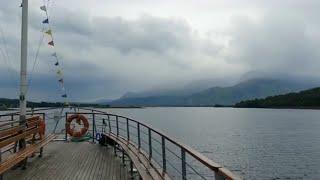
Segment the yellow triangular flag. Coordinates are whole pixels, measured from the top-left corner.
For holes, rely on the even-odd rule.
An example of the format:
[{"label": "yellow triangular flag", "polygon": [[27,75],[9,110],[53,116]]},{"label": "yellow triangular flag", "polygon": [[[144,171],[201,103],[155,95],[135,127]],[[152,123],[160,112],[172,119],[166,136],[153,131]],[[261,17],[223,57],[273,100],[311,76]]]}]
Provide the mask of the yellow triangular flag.
[{"label": "yellow triangular flag", "polygon": [[45,32],[45,33],[51,36],[52,34],[52,30],[50,29]]}]

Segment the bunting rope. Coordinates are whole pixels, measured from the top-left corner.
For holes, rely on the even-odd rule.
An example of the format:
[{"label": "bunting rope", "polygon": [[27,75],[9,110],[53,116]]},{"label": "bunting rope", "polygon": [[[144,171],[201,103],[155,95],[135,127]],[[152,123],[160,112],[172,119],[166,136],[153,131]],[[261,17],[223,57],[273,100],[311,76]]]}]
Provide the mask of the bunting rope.
[{"label": "bunting rope", "polygon": [[[39,54],[41,47],[42,43],[43,45],[44,35],[42,35],[39,40],[38,46],[35,54],[35,57],[32,68],[30,75],[29,81],[27,89],[27,93],[29,90],[29,88],[32,82],[33,74],[35,70],[36,65],[37,65]],[[44,30],[44,26],[43,25],[41,32]]]},{"label": "bunting rope", "polygon": [[49,37],[48,47],[49,46],[53,49],[53,53],[51,55],[54,61],[53,65],[55,66],[57,78],[61,88],[62,93],[61,97],[65,99],[64,100],[65,105],[69,105],[68,100],[67,101],[68,96],[64,85],[63,70],[62,70],[60,58],[57,52],[55,47],[55,43],[53,33],[53,31],[50,24],[50,20],[48,10],[48,3],[46,6],[45,1],[44,3],[40,8],[44,13],[45,11],[45,18],[42,22],[43,25],[45,25],[45,28],[43,32],[44,34],[45,35]]}]

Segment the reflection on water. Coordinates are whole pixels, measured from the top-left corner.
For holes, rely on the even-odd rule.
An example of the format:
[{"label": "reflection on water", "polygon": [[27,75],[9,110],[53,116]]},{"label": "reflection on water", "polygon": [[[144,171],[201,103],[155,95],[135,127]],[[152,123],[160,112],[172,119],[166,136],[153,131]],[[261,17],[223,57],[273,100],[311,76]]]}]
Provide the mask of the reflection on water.
[{"label": "reflection on water", "polygon": [[320,111],[314,110],[287,110],[253,109],[213,108],[147,108],[143,109],[105,109],[110,113],[119,114],[143,121],[150,124],[155,127],[164,131],[196,149],[215,161],[225,166],[234,172],[247,179],[320,179],[320,119]]}]

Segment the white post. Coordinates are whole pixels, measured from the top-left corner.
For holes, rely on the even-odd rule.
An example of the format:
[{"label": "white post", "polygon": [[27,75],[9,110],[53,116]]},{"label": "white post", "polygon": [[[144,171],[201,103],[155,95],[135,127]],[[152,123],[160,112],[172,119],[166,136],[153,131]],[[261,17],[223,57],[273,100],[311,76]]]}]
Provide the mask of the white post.
[{"label": "white post", "polygon": [[21,40],[21,62],[20,81],[20,98],[19,96],[20,102],[20,122],[21,124],[25,124],[26,116],[26,110],[27,100],[26,96],[28,83],[27,85],[27,65],[28,45],[28,0],[23,0],[22,3],[22,21]]},{"label": "white post", "polygon": [[[27,80],[27,65],[28,45],[28,0],[22,0],[22,20],[21,41],[21,58],[20,85],[20,94],[19,98],[20,102],[20,122],[19,124],[25,128],[22,132],[24,132],[26,127],[26,110],[27,100],[26,96],[27,92],[27,85],[28,87]],[[19,149],[24,149],[26,146],[26,142],[24,137],[23,139],[19,140]],[[23,166],[21,167],[25,168],[26,166],[27,159],[26,158],[23,162]]]}]

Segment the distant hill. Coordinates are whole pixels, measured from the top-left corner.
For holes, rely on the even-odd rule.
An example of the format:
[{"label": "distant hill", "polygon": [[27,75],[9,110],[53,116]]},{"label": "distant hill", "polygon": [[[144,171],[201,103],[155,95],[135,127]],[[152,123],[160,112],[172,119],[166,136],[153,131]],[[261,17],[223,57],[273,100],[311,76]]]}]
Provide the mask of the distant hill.
[{"label": "distant hill", "polygon": [[308,84],[304,83],[286,80],[264,79],[262,78],[258,79],[254,79],[245,81],[240,83],[233,86],[225,87],[214,87],[203,90],[196,91],[194,90],[188,94],[184,91],[179,92],[178,90],[173,93],[167,93],[158,95],[146,94],[144,97],[142,92],[139,96],[129,95],[124,96],[121,98],[110,103],[112,105],[140,106],[213,106],[218,104],[221,105],[232,105],[238,102],[245,100],[257,98],[263,98],[269,96],[299,91],[305,89],[311,88],[313,86]]},{"label": "distant hill", "polygon": [[[0,98],[0,110],[5,110],[9,108],[18,108],[19,106],[19,101],[18,99],[14,99]],[[64,105],[64,103],[58,102],[32,102],[28,101],[27,103],[27,107],[32,107],[36,108],[43,107],[63,107]],[[69,105],[73,106],[86,107],[96,107],[100,108],[109,107],[108,105],[103,105],[91,103],[72,103]]]},{"label": "distant hill", "polygon": [[[174,87],[168,88],[160,87],[140,92],[129,92],[124,94],[120,99],[128,99],[139,98],[158,97],[167,97],[180,96],[178,97],[190,95],[207,89],[212,87],[212,83],[213,84],[225,85],[229,83],[224,82],[220,79],[206,79],[202,80],[192,81],[191,83]],[[170,85],[167,86],[170,87]]]},{"label": "distant hill", "polygon": [[303,91],[296,93],[289,93],[289,94],[273,96],[262,99],[257,99],[245,101],[235,104],[235,107],[252,108],[320,108],[320,88],[314,88],[312,89]]}]

